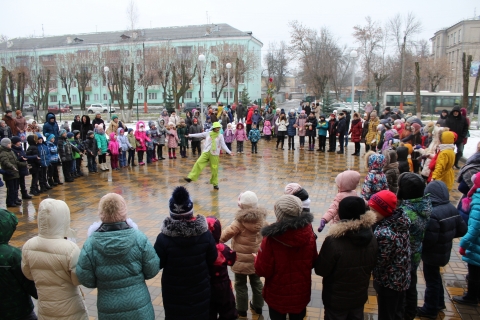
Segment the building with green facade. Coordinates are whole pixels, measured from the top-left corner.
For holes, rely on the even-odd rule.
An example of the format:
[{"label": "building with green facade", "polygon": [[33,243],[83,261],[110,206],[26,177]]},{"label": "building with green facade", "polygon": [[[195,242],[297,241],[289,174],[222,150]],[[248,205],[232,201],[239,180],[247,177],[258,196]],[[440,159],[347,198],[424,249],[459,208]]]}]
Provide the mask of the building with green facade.
[{"label": "building with green facade", "polygon": [[[150,105],[163,105],[166,99],[173,97],[178,104],[199,103],[201,77],[203,81],[204,103],[233,103],[245,89],[251,99],[255,100],[261,97],[261,49],[263,44],[249,32],[240,31],[227,24],[205,25],[143,29],[124,31],[103,32],[84,34],[12,39],[0,45],[0,65],[9,72],[15,89],[22,86],[22,74],[24,87],[24,102],[36,104],[40,107],[51,104],[66,103],[76,106],[103,103],[124,104],[126,109],[130,100],[142,104],[146,102]],[[205,62],[199,62],[199,55],[205,55]],[[10,91],[8,83],[5,88]]]}]

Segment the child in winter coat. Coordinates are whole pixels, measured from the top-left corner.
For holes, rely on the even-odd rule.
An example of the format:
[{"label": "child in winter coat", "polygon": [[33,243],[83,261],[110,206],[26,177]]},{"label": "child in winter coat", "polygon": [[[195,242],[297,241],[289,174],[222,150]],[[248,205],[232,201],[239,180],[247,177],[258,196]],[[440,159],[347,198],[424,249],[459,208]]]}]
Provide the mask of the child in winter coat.
[{"label": "child in winter coat", "polygon": [[351,135],[351,141],[354,142],[355,147],[355,151],[352,155],[356,156],[360,156],[360,143],[363,130],[362,126],[362,122],[358,113],[354,112],[353,118],[350,129],[348,133],[349,134]]},{"label": "child in winter coat", "polygon": [[94,136],[94,132],[90,129],[87,133],[87,138],[85,141],[86,153],[87,157],[87,161],[89,173],[93,173],[91,174],[97,173],[97,169],[96,156],[98,153],[97,141]]},{"label": "child in winter coat", "polygon": [[325,319],[363,319],[364,305],[368,299],[368,290],[371,273],[376,263],[378,244],[371,228],[376,221],[376,215],[371,211],[365,212],[364,200],[357,196],[349,196],[344,198],[339,202],[338,211],[341,221],[329,228],[328,234],[320,250],[319,255],[315,263],[315,273],[323,277],[322,301],[325,307]]},{"label": "child in winter coat", "polygon": [[[77,178],[78,176],[76,173],[76,160],[79,156],[80,157],[79,153],[73,150],[73,147],[72,149],[72,158],[70,170],[70,176],[73,178]],[[75,146],[74,141],[74,133],[72,132],[68,132],[67,135],[67,141],[71,146]]]},{"label": "child in winter coat", "polygon": [[212,127],[212,123],[211,118],[210,116],[207,116],[205,122],[204,127],[204,131],[206,132],[210,131]]},{"label": "child in winter coat", "polygon": [[238,123],[236,127],[236,130],[234,134],[234,138],[237,142],[237,153],[243,153],[243,144],[245,140],[248,140],[244,127],[243,123]]},{"label": "child in winter coat", "polygon": [[296,123],[297,121],[296,117],[296,113],[294,109],[291,109],[288,115],[288,124],[287,128],[288,142],[288,150],[295,150],[295,138],[297,131],[297,127]]},{"label": "child in winter coat", "polygon": [[401,208],[396,209],[397,197],[390,190],[383,190],[371,196],[368,203],[370,210],[375,213],[377,223],[374,230],[374,234],[377,240],[378,247],[376,264],[373,270],[373,287],[377,293],[378,309],[378,313],[379,319],[396,319],[398,315],[402,313],[404,307],[405,293],[410,284],[411,278],[410,270],[411,268],[410,239],[409,228],[411,223],[409,218]]},{"label": "child in winter coat", "polygon": [[149,139],[146,134],[145,125],[143,121],[139,121],[136,125],[135,137],[136,141],[136,150],[138,154],[138,162],[140,166],[146,165],[145,164],[143,160],[145,152],[147,151],[146,144],[147,139]]},{"label": "child in winter coat", "polygon": [[[232,150],[231,146],[234,139],[235,139],[234,132],[232,129],[232,124],[228,122],[227,127],[223,134],[224,136],[225,143],[230,151],[231,150]],[[265,126],[264,127],[265,129]]]},{"label": "child in winter coat", "polygon": [[[322,232],[326,224],[332,221],[332,223],[338,223],[340,219],[338,212],[339,204],[342,199],[353,196],[359,196],[355,190],[358,185],[360,181],[360,175],[357,171],[351,170],[347,170],[337,175],[335,182],[337,186],[337,192],[338,192],[329,208],[326,212],[321,219],[319,229],[318,227],[318,232]],[[367,205],[366,200],[364,205]]]},{"label": "child in winter coat", "polygon": [[365,155],[366,162],[366,166],[368,173],[365,178],[361,193],[363,198],[368,201],[372,195],[382,190],[388,190],[388,186],[386,177],[384,173],[383,174],[383,169],[386,163],[386,160],[384,155],[374,153],[372,150]]},{"label": "child in winter coat", "polygon": [[108,169],[106,162],[106,156],[108,149],[108,144],[105,132],[104,133],[103,125],[95,125],[96,129],[95,138],[97,143],[98,151],[99,166],[102,171],[107,171]]},{"label": "child in winter coat", "polygon": [[164,148],[166,137],[167,139],[168,132],[164,124],[164,122],[162,118],[159,123],[159,126],[157,130],[158,132],[158,139],[157,154],[157,158],[160,160],[164,160],[167,159],[163,157],[163,146]]},{"label": "child in winter coat", "polygon": [[432,180],[438,180],[443,181],[446,185],[449,191],[453,188],[454,180],[454,173],[453,166],[455,162],[455,151],[454,153],[455,145],[455,136],[453,132],[449,131],[444,131],[441,136],[441,144],[438,146],[439,152],[437,156],[434,168],[432,175]]},{"label": "child in winter coat", "polygon": [[249,306],[248,298],[247,277],[249,280],[252,292],[252,300],[250,307],[258,314],[260,314],[264,304],[264,300],[262,296],[263,285],[259,277],[255,272],[253,254],[257,253],[262,239],[260,232],[262,228],[268,225],[266,221],[267,211],[263,208],[258,206],[258,199],[255,193],[251,191],[246,191],[239,195],[238,202],[239,210],[235,215],[235,219],[232,224],[223,230],[220,242],[224,243],[231,239],[231,243],[232,249],[236,251],[237,256],[237,260],[235,264],[232,268],[235,278],[236,306],[239,316],[246,317]]},{"label": "child in winter coat", "polygon": [[406,291],[406,296],[404,314],[404,319],[414,319],[416,314],[417,306],[417,292],[416,288],[417,282],[417,269],[421,260],[422,248],[422,244],[425,232],[432,210],[431,200],[429,195],[424,193],[425,183],[422,177],[418,174],[409,172],[401,174],[398,180],[398,186],[397,199],[399,202],[398,208],[402,209],[409,219],[411,223],[409,227],[409,234],[411,254],[411,282]]},{"label": "child in winter coat", "polygon": [[160,260],[160,269],[163,269],[162,278],[162,295],[166,318],[173,320],[186,320],[209,319],[209,308],[211,297],[211,289],[209,275],[210,269],[217,259],[218,253],[215,240],[208,230],[208,225],[204,216],[200,215],[194,216],[192,201],[188,192],[185,188],[180,186],[175,189],[169,202],[170,215],[166,217],[162,223],[161,231],[156,240],[154,247]]},{"label": "child in winter coat", "polygon": [[304,149],[305,141],[306,129],[305,125],[307,121],[307,115],[305,114],[305,110],[302,110],[298,116],[298,117],[295,124],[298,129],[298,133],[300,146],[300,149]]},{"label": "child in winter coat", "polygon": [[[19,162],[25,162],[30,159],[31,160],[37,160],[37,156],[27,156],[23,148],[21,138],[17,136],[13,136],[11,139],[12,144],[11,149],[16,155]],[[25,177],[29,175],[27,166],[20,166],[19,169],[19,180],[18,178],[21,193],[22,195],[22,199],[33,199],[28,193],[25,182]]]},{"label": "child in winter coat", "polygon": [[10,128],[6,123],[4,120],[0,120],[0,140],[4,138],[10,138],[12,137],[12,133]]},{"label": "child in winter coat", "polygon": [[88,237],[81,250],[76,269],[76,273],[81,284],[89,288],[98,288],[97,301],[97,306],[99,318],[106,319],[140,319],[153,320],[155,315],[149,292],[145,281],[156,276],[159,271],[159,259],[145,234],[138,230],[137,226],[128,216],[128,209],[124,198],[116,193],[109,193],[101,198],[98,208],[98,212],[101,222],[96,222],[88,228]]},{"label": "child in winter coat", "polygon": [[[34,281],[38,292],[38,314],[40,319],[55,319],[53,318],[88,320],[88,314],[75,270],[80,252],[79,248],[74,242],[66,239],[73,236],[73,232],[70,228],[70,209],[64,201],[47,198],[41,202],[38,208],[38,236],[29,239],[22,248],[22,271],[26,278]],[[66,130],[59,130],[64,133],[66,140]]]},{"label": "child in winter coat", "polygon": [[385,157],[386,161],[385,167],[384,165],[383,171],[385,174],[387,179],[388,189],[392,192],[396,194],[398,189],[398,179],[400,175],[399,168],[399,164],[397,161],[397,152],[394,150],[386,150],[382,153]]},{"label": "child in winter coat", "polygon": [[58,151],[62,164],[62,169],[65,181],[66,182],[73,182],[74,180],[70,173],[71,163],[73,159],[72,153],[73,155],[72,145],[68,142],[67,137],[67,132],[63,129],[59,131],[58,146]]},{"label": "child in winter coat", "polygon": [[233,294],[231,282],[228,273],[228,266],[232,267],[235,263],[236,259],[236,252],[223,243],[219,243],[222,230],[220,221],[216,218],[212,216],[206,218],[209,230],[211,233],[216,243],[217,253],[218,255],[216,260],[210,270],[211,295],[209,313],[210,311],[210,319],[236,319],[239,317],[235,306],[235,298]]},{"label": "child in winter coat", "polygon": [[48,178],[48,182],[50,186],[55,186],[64,183],[60,182],[58,171],[58,166],[61,164],[57,146],[55,143],[55,134],[49,134],[46,138],[46,144],[49,149],[50,159],[50,164],[48,168],[47,176]]},{"label": "child in winter coat", "polygon": [[137,141],[134,134],[134,130],[131,128],[129,128],[128,131],[127,137],[130,147],[129,145],[128,153],[127,166],[130,165],[133,167],[134,166],[136,166],[135,161],[134,163],[135,158],[135,154],[137,142],[135,141]]},{"label": "child in winter coat", "polygon": [[248,141],[249,139],[252,145],[252,155],[253,153],[257,154],[257,145],[259,140],[261,139],[260,132],[258,129],[256,124],[252,124],[252,128],[249,133],[248,136]]},{"label": "child in winter coat", "polygon": [[147,164],[152,163],[154,159],[154,155],[155,147],[153,140],[151,131],[147,131],[147,138],[150,139],[145,142],[146,143],[147,155]]},{"label": "child in winter coat", "polygon": [[327,132],[329,127],[329,123],[326,120],[326,119],[325,115],[321,115],[317,125],[319,140],[319,147],[317,151],[325,152],[326,150],[326,142]]},{"label": "child in winter coat", "polygon": [[401,174],[405,172],[410,172],[410,168],[408,160],[408,148],[404,146],[401,146],[396,149],[398,166],[399,172]]},{"label": "child in winter coat", "polygon": [[7,188],[6,203],[7,208],[10,207],[16,207],[20,205],[20,203],[18,200],[18,195],[19,183],[18,185],[19,173],[20,167],[26,167],[28,162],[20,162],[17,158],[16,154],[12,151],[11,146],[11,140],[8,138],[3,138],[0,143],[0,165],[2,169],[3,179],[5,182]]},{"label": "child in winter coat", "polygon": [[173,122],[168,123],[168,147],[169,159],[176,159],[176,155],[175,150],[178,146],[179,139],[177,133],[176,128]]},{"label": "child in winter coat", "polygon": [[292,195],[283,195],[275,202],[274,209],[277,222],[263,228],[261,232],[263,239],[254,263],[257,276],[266,278],[263,292],[263,296],[269,307],[270,319],[285,319],[288,313],[290,319],[303,319],[306,314],[306,307],[311,299],[311,274],[317,255],[315,236],[312,229],[313,215],[303,211],[301,199]]},{"label": "child in winter coat", "polygon": [[[151,139],[153,146],[153,151],[151,157],[150,155],[151,162],[156,162],[159,160],[156,158],[155,151],[156,147],[157,149],[158,143],[158,139],[159,139],[158,135],[158,131],[155,125],[155,122],[153,121],[149,121],[148,124],[149,128],[147,131],[147,136],[150,134],[149,138]],[[149,163],[148,160],[148,146],[147,149],[147,163]]]},{"label": "child in winter coat", "polygon": [[187,158],[186,152],[187,144],[187,140],[185,136],[189,133],[184,119],[180,119],[180,122],[178,126],[177,124],[177,132],[179,141],[180,153],[182,158]]},{"label": "child in winter coat", "polygon": [[308,136],[309,146],[309,151],[314,151],[315,139],[316,133],[316,129],[318,122],[316,118],[314,113],[310,113],[307,118],[305,125],[306,132],[306,136]]},{"label": "child in winter coat", "polygon": [[81,133],[78,129],[73,131],[74,135],[74,142],[72,142],[75,147],[79,150],[78,157],[75,158],[76,164],[76,172],[77,176],[82,176],[84,175],[81,169],[82,167],[83,154],[85,154],[85,147],[83,142],[81,139]]},{"label": "child in winter coat", "polygon": [[265,120],[263,128],[263,133],[266,139],[266,141],[270,141],[271,139],[272,133],[272,129],[271,122],[267,120]]},{"label": "child in winter coat", "polygon": [[[47,171],[48,173],[48,167],[50,164],[50,158],[49,149],[43,141],[43,137],[41,133],[37,133],[37,141],[38,157],[40,158],[39,163],[39,175],[40,191],[45,192],[53,188],[48,185]],[[71,149],[78,153],[78,149],[76,149],[74,145]]]},{"label": "child in winter coat", "polygon": [[127,137],[123,134],[125,133],[124,129],[119,127],[117,130],[117,140],[119,144],[119,164],[120,168],[128,167],[127,166],[127,160],[126,156],[127,152],[131,146],[129,142]]},{"label": "child in winter coat", "polygon": [[[440,271],[440,268],[446,265],[449,261],[452,248],[452,243],[454,238],[463,237],[467,231],[467,227],[454,205],[451,204],[447,187],[442,181],[433,181],[427,185],[423,194],[429,195],[432,203],[432,212],[425,231],[425,235],[423,240],[422,257],[426,288],[424,298],[424,305],[417,308],[417,316],[436,319],[439,311],[445,309],[444,300],[444,291],[443,282]],[[455,302],[455,297],[452,298]]]},{"label": "child in winter coat", "polygon": [[112,170],[119,170],[118,165],[118,160],[120,151],[120,147],[119,143],[117,139],[116,133],[112,132],[110,134],[110,139],[108,143],[108,153],[110,154],[110,158],[111,166]]},{"label": "child in winter coat", "polygon": [[279,117],[276,121],[277,133],[277,139],[276,148],[277,150],[280,143],[281,143],[281,149],[283,150],[284,143],[284,139],[287,131],[288,122],[284,112],[282,112]]},{"label": "child in winter coat", "polygon": [[[196,155],[200,156],[201,154],[201,138],[188,138],[191,139],[192,152],[193,156],[197,156]],[[193,125],[190,126],[189,130],[189,134],[195,134],[203,132],[203,129],[197,118],[193,118]]]}]

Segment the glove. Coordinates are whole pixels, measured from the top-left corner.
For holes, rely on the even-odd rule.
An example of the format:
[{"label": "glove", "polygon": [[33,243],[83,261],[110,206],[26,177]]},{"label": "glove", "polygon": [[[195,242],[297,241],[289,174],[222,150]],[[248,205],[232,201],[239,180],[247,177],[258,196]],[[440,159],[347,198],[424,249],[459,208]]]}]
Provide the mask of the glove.
[{"label": "glove", "polygon": [[423,147],[419,144],[417,144],[414,149],[417,150],[422,148]]},{"label": "glove", "polygon": [[322,232],[324,228],[327,223],[325,219],[321,219],[319,229],[318,227],[318,232]]},{"label": "glove", "polygon": [[466,252],[464,248],[460,247],[459,249],[459,253],[463,256],[467,253]]}]

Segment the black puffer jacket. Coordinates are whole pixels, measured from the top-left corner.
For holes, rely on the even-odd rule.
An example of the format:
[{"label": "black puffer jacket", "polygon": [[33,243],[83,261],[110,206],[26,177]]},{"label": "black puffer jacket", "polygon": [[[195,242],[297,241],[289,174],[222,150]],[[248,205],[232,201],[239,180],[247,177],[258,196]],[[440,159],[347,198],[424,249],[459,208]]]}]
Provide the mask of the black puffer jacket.
[{"label": "black puffer jacket", "polygon": [[60,136],[58,142],[58,153],[60,158],[62,162],[71,161],[73,160],[72,150],[72,146],[66,137]]},{"label": "black puffer jacket", "polygon": [[467,231],[467,227],[465,223],[458,213],[457,209],[450,203],[448,190],[444,182],[440,181],[433,181],[425,188],[425,194],[430,194],[430,198],[432,203],[432,212],[425,233],[423,241],[422,259],[424,263],[436,266],[444,266],[449,262],[452,246],[452,240],[465,235]]},{"label": "black puffer jacket", "polygon": [[27,149],[26,154],[28,157],[28,163],[32,166],[31,170],[33,171],[31,172],[36,172],[41,163],[41,161],[36,157],[39,157],[38,147],[37,143],[37,139],[35,135],[31,135],[27,137],[27,141],[29,146]]},{"label": "black puffer jacket", "polygon": [[400,174],[406,172],[410,172],[410,167],[408,161],[408,148],[404,147],[398,147],[396,151],[397,152],[397,156],[398,168]]},{"label": "black puffer jacket", "polygon": [[338,310],[344,310],[361,307],[365,304],[368,298],[368,290],[371,273],[376,263],[378,246],[376,239],[372,231],[372,227],[376,220],[375,214],[371,211],[369,211],[361,216],[361,220],[354,220],[342,221],[330,227],[328,234],[323,244],[318,257],[315,263],[315,273],[323,277],[323,287],[322,296],[323,302],[326,307]]},{"label": "black puffer jacket", "polygon": [[[466,118],[461,115],[460,108],[459,106],[455,106],[450,113],[446,121],[446,127],[447,127],[458,135],[457,142],[459,141],[463,141],[463,139],[467,137],[468,131],[468,123]],[[456,117],[452,114],[456,111],[459,113]]]},{"label": "black puffer jacket", "polygon": [[206,218],[198,215],[195,220],[178,220],[168,217],[163,221],[161,232],[158,236],[154,246],[156,252],[160,259],[160,269],[163,269],[162,280],[162,293],[166,319],[199,320],[209,320],[210,286],[209,269],[217,258],[217,250],[215,241],[207,225]]}]

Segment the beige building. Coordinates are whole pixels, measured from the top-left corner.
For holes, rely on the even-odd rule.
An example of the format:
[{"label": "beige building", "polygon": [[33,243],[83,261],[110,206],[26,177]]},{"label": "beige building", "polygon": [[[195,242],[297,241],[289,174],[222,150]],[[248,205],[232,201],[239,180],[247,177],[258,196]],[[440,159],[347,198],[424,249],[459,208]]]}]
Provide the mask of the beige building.
[{"label": "beige building", "polygon": [[[459,22],[450,27],[437,31],[434,36],[430,39],[432,43],[432,54],[435,60],[445,56],[450,65],[450,75],[439,85],[439,90],[455,92],[462,92],[462,87],[463,83],[462,76],[462,56],[463,52],[473,56],[473,60],[472,67],[476,69],[480,64],[480,16],[474,19],[464,20]],[[474,81],[474,77],[470,78],[469,92],[473,92]]]}]

